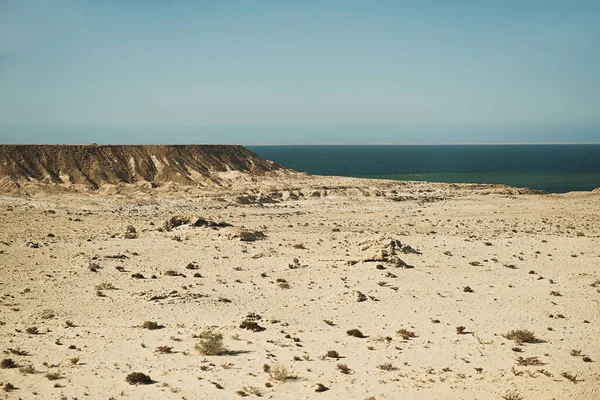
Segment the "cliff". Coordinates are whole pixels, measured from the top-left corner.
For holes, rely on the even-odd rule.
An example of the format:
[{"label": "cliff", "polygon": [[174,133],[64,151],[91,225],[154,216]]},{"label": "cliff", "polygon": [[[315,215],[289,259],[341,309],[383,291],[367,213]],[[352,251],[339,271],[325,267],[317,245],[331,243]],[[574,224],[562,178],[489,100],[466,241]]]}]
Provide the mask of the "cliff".
[{"label": "cliff", "polygon": [[24,183],[54,184],[64,186],[82,185],[91,189],[97,189],[104,184],[145,184],[155,187],[171,182],[182,184],[194,185],[219,182],[221,173],[233,171],[254,175],[263,175],[270,172],[287,170],[273,162],[264,159],[240,145],[0,145],[0,187],[19,186]]}]

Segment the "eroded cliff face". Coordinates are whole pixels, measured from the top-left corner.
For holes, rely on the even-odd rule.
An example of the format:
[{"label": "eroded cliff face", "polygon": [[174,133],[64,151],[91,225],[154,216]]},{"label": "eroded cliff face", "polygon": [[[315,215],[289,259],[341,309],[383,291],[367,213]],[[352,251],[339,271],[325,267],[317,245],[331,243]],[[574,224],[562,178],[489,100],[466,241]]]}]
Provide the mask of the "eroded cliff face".
[{"label": "eroded cliff face", "polygon": [[264,159],[240,145],[0,145],[0,188],[17,187],[24,183],[34,183],[70,186],[74,185],[97,189],[106,184],[144,184],[154,186],[159,186],[169,183],[196,185],[202,185],[219,182],[223,173],[232,171],[254,175],[263,175],[270,172],[289,171],[275,163]]}]

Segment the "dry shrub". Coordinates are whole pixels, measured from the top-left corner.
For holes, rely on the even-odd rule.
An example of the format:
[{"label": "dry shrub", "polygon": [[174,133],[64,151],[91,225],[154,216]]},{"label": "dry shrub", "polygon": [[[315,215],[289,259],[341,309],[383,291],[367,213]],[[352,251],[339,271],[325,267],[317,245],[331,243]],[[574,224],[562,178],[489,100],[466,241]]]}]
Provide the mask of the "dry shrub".
[{"label": "dry shrub", "polygon": [[169,346],[158,346],[154,351],[155,353],[162,354],[168,354],[172,353],[172,350],[173,348]]},{"label": "dry shrub", "polygon": [[47,373],[44,375],[47,379],[52,381],[55,380],[61,379],[63,376],[61,372],[59,371],[57,372],[51,372]]},{"label": "dry shrub", "polygon": [[397,331],[397,335],[401,337],[402,337],[403,340],[408,340],[408,339],[416,337],[416,335],[414,332],[406,330],[407,329],[401,329]]},{"label": "dry shrub", "polygon": [[517,362],[518,366],[535,366],[544,365],[544,363],[539,360],[538,357],[529,357],[525,358],[521,357],[518,357]]},{"label": "dry shrub", "polygon": [[342,363],[338,364],[337,365],[338,370],[344,374],[349,374],[353,371],[345,364],[340,364]]},{"label": "dry shrub", "polygon": [[144,384],[144,385],[152,383],[152,379],[147,375],[140,372],[135,372],[128,374],[125,381],[131,385],[135,385]]},{"label": "dry shrub", "polygon": [[383,363],[385,364],[378,365],[377,368],[386,371],[394,371],[398,369],[397,367],[393,366],[393,364],[389,363]]},{"label": "dry shrub", "polygon": [[357,329],[351,329],[347,331],[347,335],[359,338],[363,338],[365,337],[361,331]]},{"label": "dry shrub", "polygon": [[324,392],[330,389],[321,383],[317,383],[316,385],[315,392],[320,393],[320,392]]},{"label": "dry shrub", "polygon": [[522,345],[524,343],[536,343],[538,339],[535,337],[534,333],[528,330],[512,330],[502,335],[504,338],[515,341],[518,345]]},{"label": "dry shrub", "polygon": [[505,400],[521,400],[525,399],[517,392],[516,391],[512,392],[508,392],[504,395],[501,397]]},{"label": "dry shrub", "polygon": [[11,358],[7,358],[0,361],[0,368],[4,369],[15,368],[17,367],[17,364]]},{"label": "dry shrub", "polygon": [[157,323],[158,322],[150,321],[146,321],[142,324],[142,328],[150,330],[155,330],[164,328],[164,326]]},{"label": "dry shrub", "polygon": [[200,354],[212,356],[213,355],[220,355],[227,352],[227,351],[223,344],[223,336],[221,333],[217,333],[207,330],[202,332],[199,336],[202,340],[195,345],[195,348]]},{"label": "dry shrub", "polygon": [[570,373],[566,372],[562,372],[560,375],[563,377],[576,384],[578,382],[577,375],[574,375]]},{"label": "dry shrub", "polygon": [[328,350],[326,354],[326,357],[332,358],[336,358],[336,359],[340,357],[339,353],[337,351],[333,350]]},{"label": "dry shrub", "polygon": [[32,364],[29,364],[20,368],[19,369],[20,372],[25,375],[30,374],[34,374],[37,372],[35,368]]},{"label": "dry shrub", "polygon": [[290,373],[288,369],[288,368],[281,364],[278,363],[268,368],[264,368],[265,370],[269,369],[266,371],[273,380],[282,382],[289,379],[293,379],[293,377]]},{"label": "dry shrub", "polygon": [[29,354],[29,352],[18,348],[8,348],[7,351],[12,354],[22,356],[28,356]]},{"label": "dry shrub", "polygon": [[103,282],[95,286],[95,289],[98,290],[116,290],[116,288],[112,283],[108,282]]}]

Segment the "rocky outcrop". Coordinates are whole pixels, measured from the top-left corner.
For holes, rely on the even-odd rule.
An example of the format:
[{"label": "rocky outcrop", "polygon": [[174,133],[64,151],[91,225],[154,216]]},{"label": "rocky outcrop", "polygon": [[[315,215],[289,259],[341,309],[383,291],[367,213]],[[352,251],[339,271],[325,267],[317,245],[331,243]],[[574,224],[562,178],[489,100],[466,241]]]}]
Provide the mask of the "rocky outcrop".
[{"label": "rocky outcrop", "polygon": [[265,160],[242,146],[236,145],[0,145],[0,187],[17,187],[24,183],[37,183],[70,186],[78,185],[96,190],[105,184],[134,184],[155,187],[170,183],[193,185],[206,185],[219,182],[226,173],[236,172],[257,175],[262,175],[275,171],[289,171],[273,162]]}]

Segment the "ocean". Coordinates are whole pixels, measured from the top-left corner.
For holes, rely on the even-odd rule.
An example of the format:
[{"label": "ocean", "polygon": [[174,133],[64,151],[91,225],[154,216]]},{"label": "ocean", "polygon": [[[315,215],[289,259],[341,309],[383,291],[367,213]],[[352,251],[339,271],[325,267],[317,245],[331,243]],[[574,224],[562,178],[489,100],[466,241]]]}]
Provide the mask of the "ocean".
[{"label": "ocean", "polygon": [[543,190],[553,193],[562,193],[572,191],[589,191],[600,186],[600,144],[532,144],[528,145],[315,145],[281,146],[245,146],[260,156],[292,169],[318,175],[331,175],[355,177],[457,183],[478,183],[499,184]]}]

